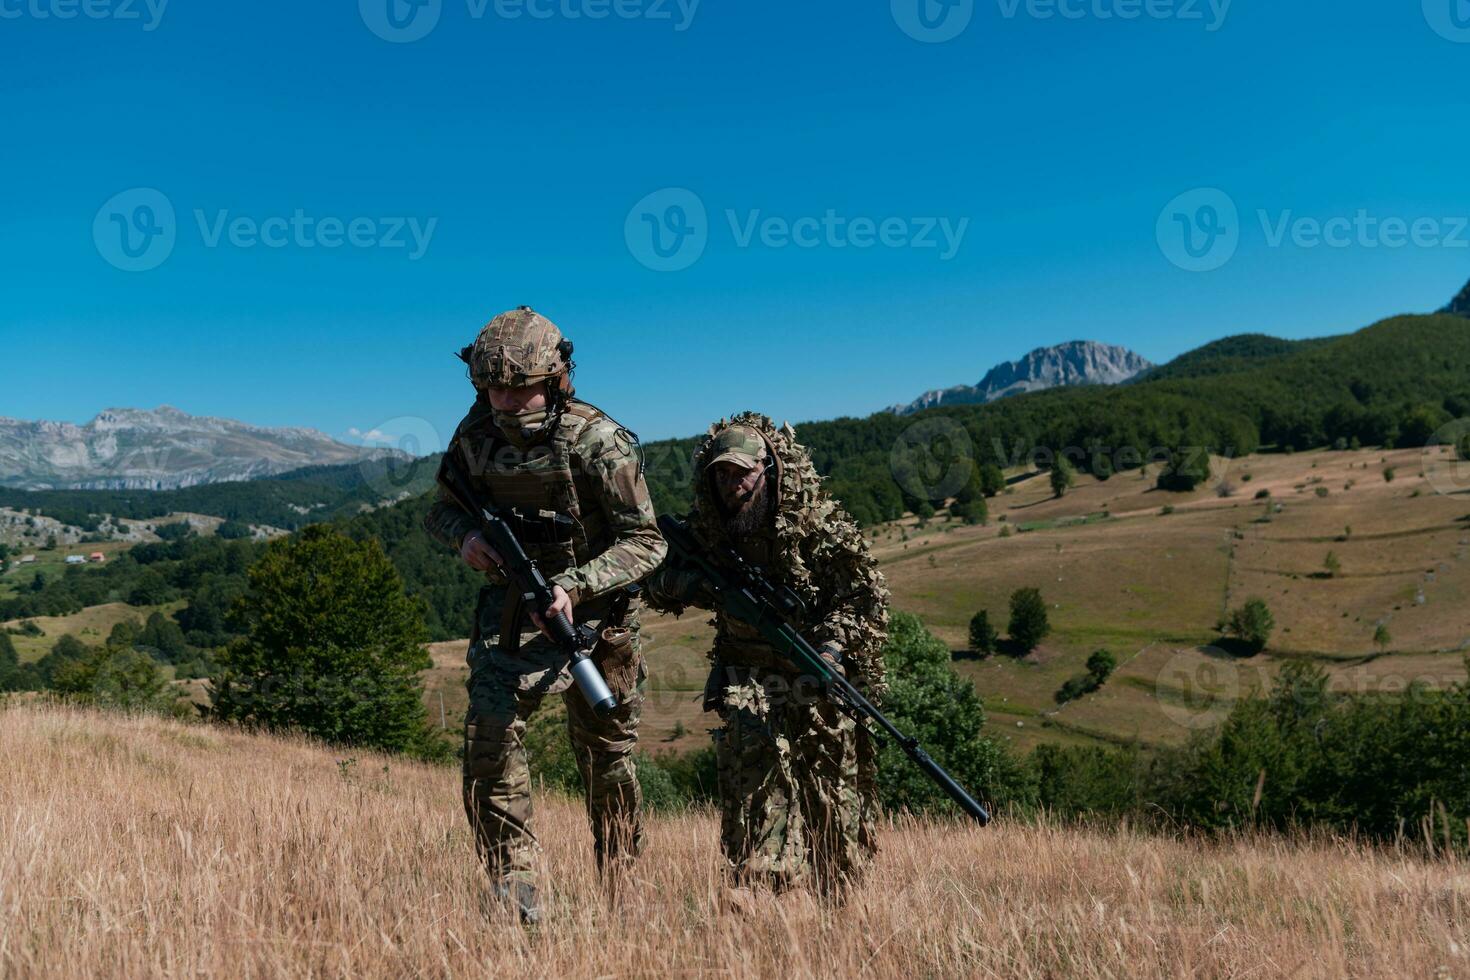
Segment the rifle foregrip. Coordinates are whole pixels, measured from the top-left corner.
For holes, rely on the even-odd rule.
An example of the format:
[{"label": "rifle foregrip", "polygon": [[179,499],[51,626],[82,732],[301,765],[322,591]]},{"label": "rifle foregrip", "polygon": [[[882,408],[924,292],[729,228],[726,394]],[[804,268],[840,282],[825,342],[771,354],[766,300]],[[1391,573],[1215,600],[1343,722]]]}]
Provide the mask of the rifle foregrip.
[{"label": "rifle foregrip", "polygon": [[574,648],[578,643],[575,631],[565,614],[559,614],[551,620],[549,628],[555,640],[560,644],[569,649]]}]

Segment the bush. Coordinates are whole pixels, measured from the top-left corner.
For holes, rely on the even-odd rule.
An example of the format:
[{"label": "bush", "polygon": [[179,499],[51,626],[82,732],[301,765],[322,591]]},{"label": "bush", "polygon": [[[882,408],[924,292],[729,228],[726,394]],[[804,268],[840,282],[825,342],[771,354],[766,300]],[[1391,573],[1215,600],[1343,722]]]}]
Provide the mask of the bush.
[{"label": "bush", "polygon": [[[1026,773],[1001,746],[984,735],[985,709],[972,684],[953,671],[948,647],[926,630],[919,618],[896,612],[890,625],[884,660],[892,683],[881,707],[902,733],[916,737],[933,758],[977,799],[1017,799],[1027,796]],[[880,754],[879,777],[880,796],[886,809],[919,812],[956,809],[947,796],[905,757],[901,750],[885,740]]]},{"label": "bush", "polygon": [[979,496],[966,502],[956,503],[950,506],[951,515],[962,520],[967,525],[982,525],[988,522],[988,506],[983,496]]},{"label": "bush", "polygon": [[1121,751],[1095,747],[1065,747],[1046,743],[1036,748],[1029,761],[1035,774],[1039,804],[1059,816],[1072,817],[1088,814],[1122,815],[1137,809],[1145,761],[1136,746]]},{"label": "bush", "polygon": [[1058,456],[1051,469],[1049,478],[1054,497],[1061,498],[1067,490],[1074,486],[1076,477],[1074,468],[1065,456]]},{"label": "bush", "polygon": [[1089,674],[1096,677],[1101,681],[1105,681],[1116,669],[1117,663],[1116,656],[1110,651],[1106,649],[1099,649],[1090,656],[1086,664]]},{"label": "bush", "polygon": [[253,533],[250,526],[246,523],[234,520],[225,520],[216,528],[215,535],[220,538],[227,540],[247,539],[252,537]]},{"label": "bush", "polygon": [[999,638],[998,632],[989,620],[987,610],[980,610],[974,614],[969,624],[969,635],[970,649],[984,656],[993,655],[997,649]]},{"label": "bush", "polygon": [[1258,598],[1251,598],[1241,607],[1232,612],[1227,622],[1226,633],[1241,643],[1252,653],[1258,653],[1266,646],[1275,627],[1274,618],[1265,602]]},{"label": "bush", "polygon": [[437,756],[445,744],[428,727],[419,673],[432,664],[423,646],[427,639],[421,604],[407,595],[400,578],[376,541],[355,542],[324,525],[313,525],[291,538],[273,543],[249,571],[249,587],[239,609],[246,636],[227,649],[214,692],[213,713],[222,719],[260,725],[271,730],[296,729],[335,743]]},{"label": "bush", "polygon": [[1035,649],[1051,632],[1047,608],[1039,590],[1035,588],[1023,588],[1015,591],[1011,596],[1009,630],[1010,636],[1020,647],[1022,651],[1028,653]]},{"label": "bush", "polygon": [[135,606],[145,606],[162,605],[173,601],[178,598],[178,594],[159,571],[149,567],[143,571],[127,596],[127,604]]},{"label": "bush", "polygon": [[1449,837],[1463,846],[1470,814],[1470,781],[1464,778],[1464,760],[1470,756],[1470,694],[1465,685],[1440,693],[1415,686],[1399,698],[1331,695],[1325,672],[1317,665],[1293,660],[1284,666],[1268,697],[1238,701],[1220,729],[1158,757],[1152,796],[1165,811],[1200,827],[1266,826],[1283,830],[1297,824],[1320,824],[1381,839],[1420,835],[1432,827],[1431,839]]},{"label": "bush", "polygon": [[993,497],[1001,493],[1006,487],[1006,481],[1003,470],[994,463],[987,463],[980,466],[979,477],[982,492],[985,497]]},{"label": "bush", "polygon": [[0,632],[0,692],[10,691],[19,689],[18,684],[20,673],[20,667],[17,653],[8,633]]},{"label": "bush", "polygon": [[1208,452],[1199,447],[1190,447],[1171,451],[1166,459],[1155,484],[1160,489],[1173,492],[1190,492],[1210,477],[1210,461]]},{"label": "bush", "polygon": [[1082,696],[1100,689],[1116,668],[1116,656],[1106,649],[1101,649],[1091,654],[1086,663],[1086,673],[1076,675],[1064,683],[1053,697],[1058,704],[1065,704]]},{"label": "bush", "polygon": [[190,536],[194,533],[192,526],[186,521],[172,523],[156,526],[154,532],[162,541],[167,542],[178,541]]},{"label": "bush", "polygon": [[132,711],[170,712],[175,702],[171,686],[163,673],[150,657],[133,649],[116,647],[109,644],[91,651],[83,657],[60,665],[55,673],[51,688],[68,698],[88,705]]}]

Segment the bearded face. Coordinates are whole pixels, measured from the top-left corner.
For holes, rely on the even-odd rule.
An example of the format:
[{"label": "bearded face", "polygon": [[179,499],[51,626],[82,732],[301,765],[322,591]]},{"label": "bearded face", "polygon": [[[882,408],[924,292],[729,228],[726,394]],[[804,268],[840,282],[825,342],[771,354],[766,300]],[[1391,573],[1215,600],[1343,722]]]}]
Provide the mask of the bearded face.
[{"label": "bearded face", "polygon": [[774,513],[774,499],[768,481],[762,479],[752,494],[732,513],[727,517],[727,527],[732,537],[740,537],[754,535],[770,526]]},{"label": "bearded face", "polygon": [[727,529],[732,536],[745,536],[759,532],[769,525],[774,513],[775,499],[763,468],[747,469],[723,461],[715,466],[711,475],[715,491],[725,517]]}]

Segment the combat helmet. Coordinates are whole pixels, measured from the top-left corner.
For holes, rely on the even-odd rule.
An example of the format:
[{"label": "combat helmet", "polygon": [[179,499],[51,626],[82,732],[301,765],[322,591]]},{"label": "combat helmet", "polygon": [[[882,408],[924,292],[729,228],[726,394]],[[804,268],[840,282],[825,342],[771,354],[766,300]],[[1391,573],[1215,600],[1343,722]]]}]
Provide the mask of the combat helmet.
[{"label": "combat helmet", "polygon": [[551,379],[553,395],[570,395],[573,345],[550,320],[526,305],[493,318],[480,332],[475,342],[462,350],[458,356],[469,366],[469,375],[476,389],[482,391],[489,387],[520,387]]}]

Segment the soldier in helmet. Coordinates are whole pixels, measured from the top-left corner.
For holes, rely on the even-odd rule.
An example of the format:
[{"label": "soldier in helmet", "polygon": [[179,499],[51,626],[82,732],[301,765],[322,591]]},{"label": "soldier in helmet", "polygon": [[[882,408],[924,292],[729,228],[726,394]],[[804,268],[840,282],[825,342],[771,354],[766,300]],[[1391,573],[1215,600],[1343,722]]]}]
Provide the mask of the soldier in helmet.
[{"label": "soldier in helmet", "polygon": [[[830,895],[855,879],[873,852],[877,811],[875,745],[821,693],[814,678],[803,677],[749,625],[719,612],[711,672],[705,692],[705,709],[717,711],[724,725],[715,736],[722,819],[722,848],[740,900],[745,885],[764,884],[778,890],[809,884]],[[796,593],[809,612],[802,634],[873,699],[882,695],[884,678],[880,649],[886,637],[888,592],[859,529],[824,490],[806,449],[797,444],[790,426],[776,428],[767,417],[748,412],[713,426],[696,450],[690,531],[716,554],[729,549]],[[646,582],[651,606],[678,614],[688,606],[712,607],[712,599],[699,573],[670,561]]]},{"label": "soldier in helmet", "polygon": [[528,718],[547,694],[564,693],[570,738],[584,785],[599,869],[610,870],[635,859],[641,842],[641,796],[633,758],[645,673],[639,642],[638,604],[635,599],[620,630],[605,631],[594,658],[620,702],[611,718],[599,718],[572,687],[563,655],[537,628],[559,612],[578,622],[601,620],[616,593],[648,575],[662,561],[667,548],[658,531],[635,436],[597,408],[574,397],[572,345],[548,319],[525,306],[495,317],[462,354],[478,396],[446,451],[456,453],[480,499],[504,514],[553,587],[556,603],[548,609],[527,609],[500,571],[500,558],[482,536],[475,519],[455,505],[443,489],[425,519],[426,530],[485,576],[468,655],[470,672],[463,769],[464,804],[496,895],[513,905],[528,922],[538,918],[529,774],[523,739]]}]

